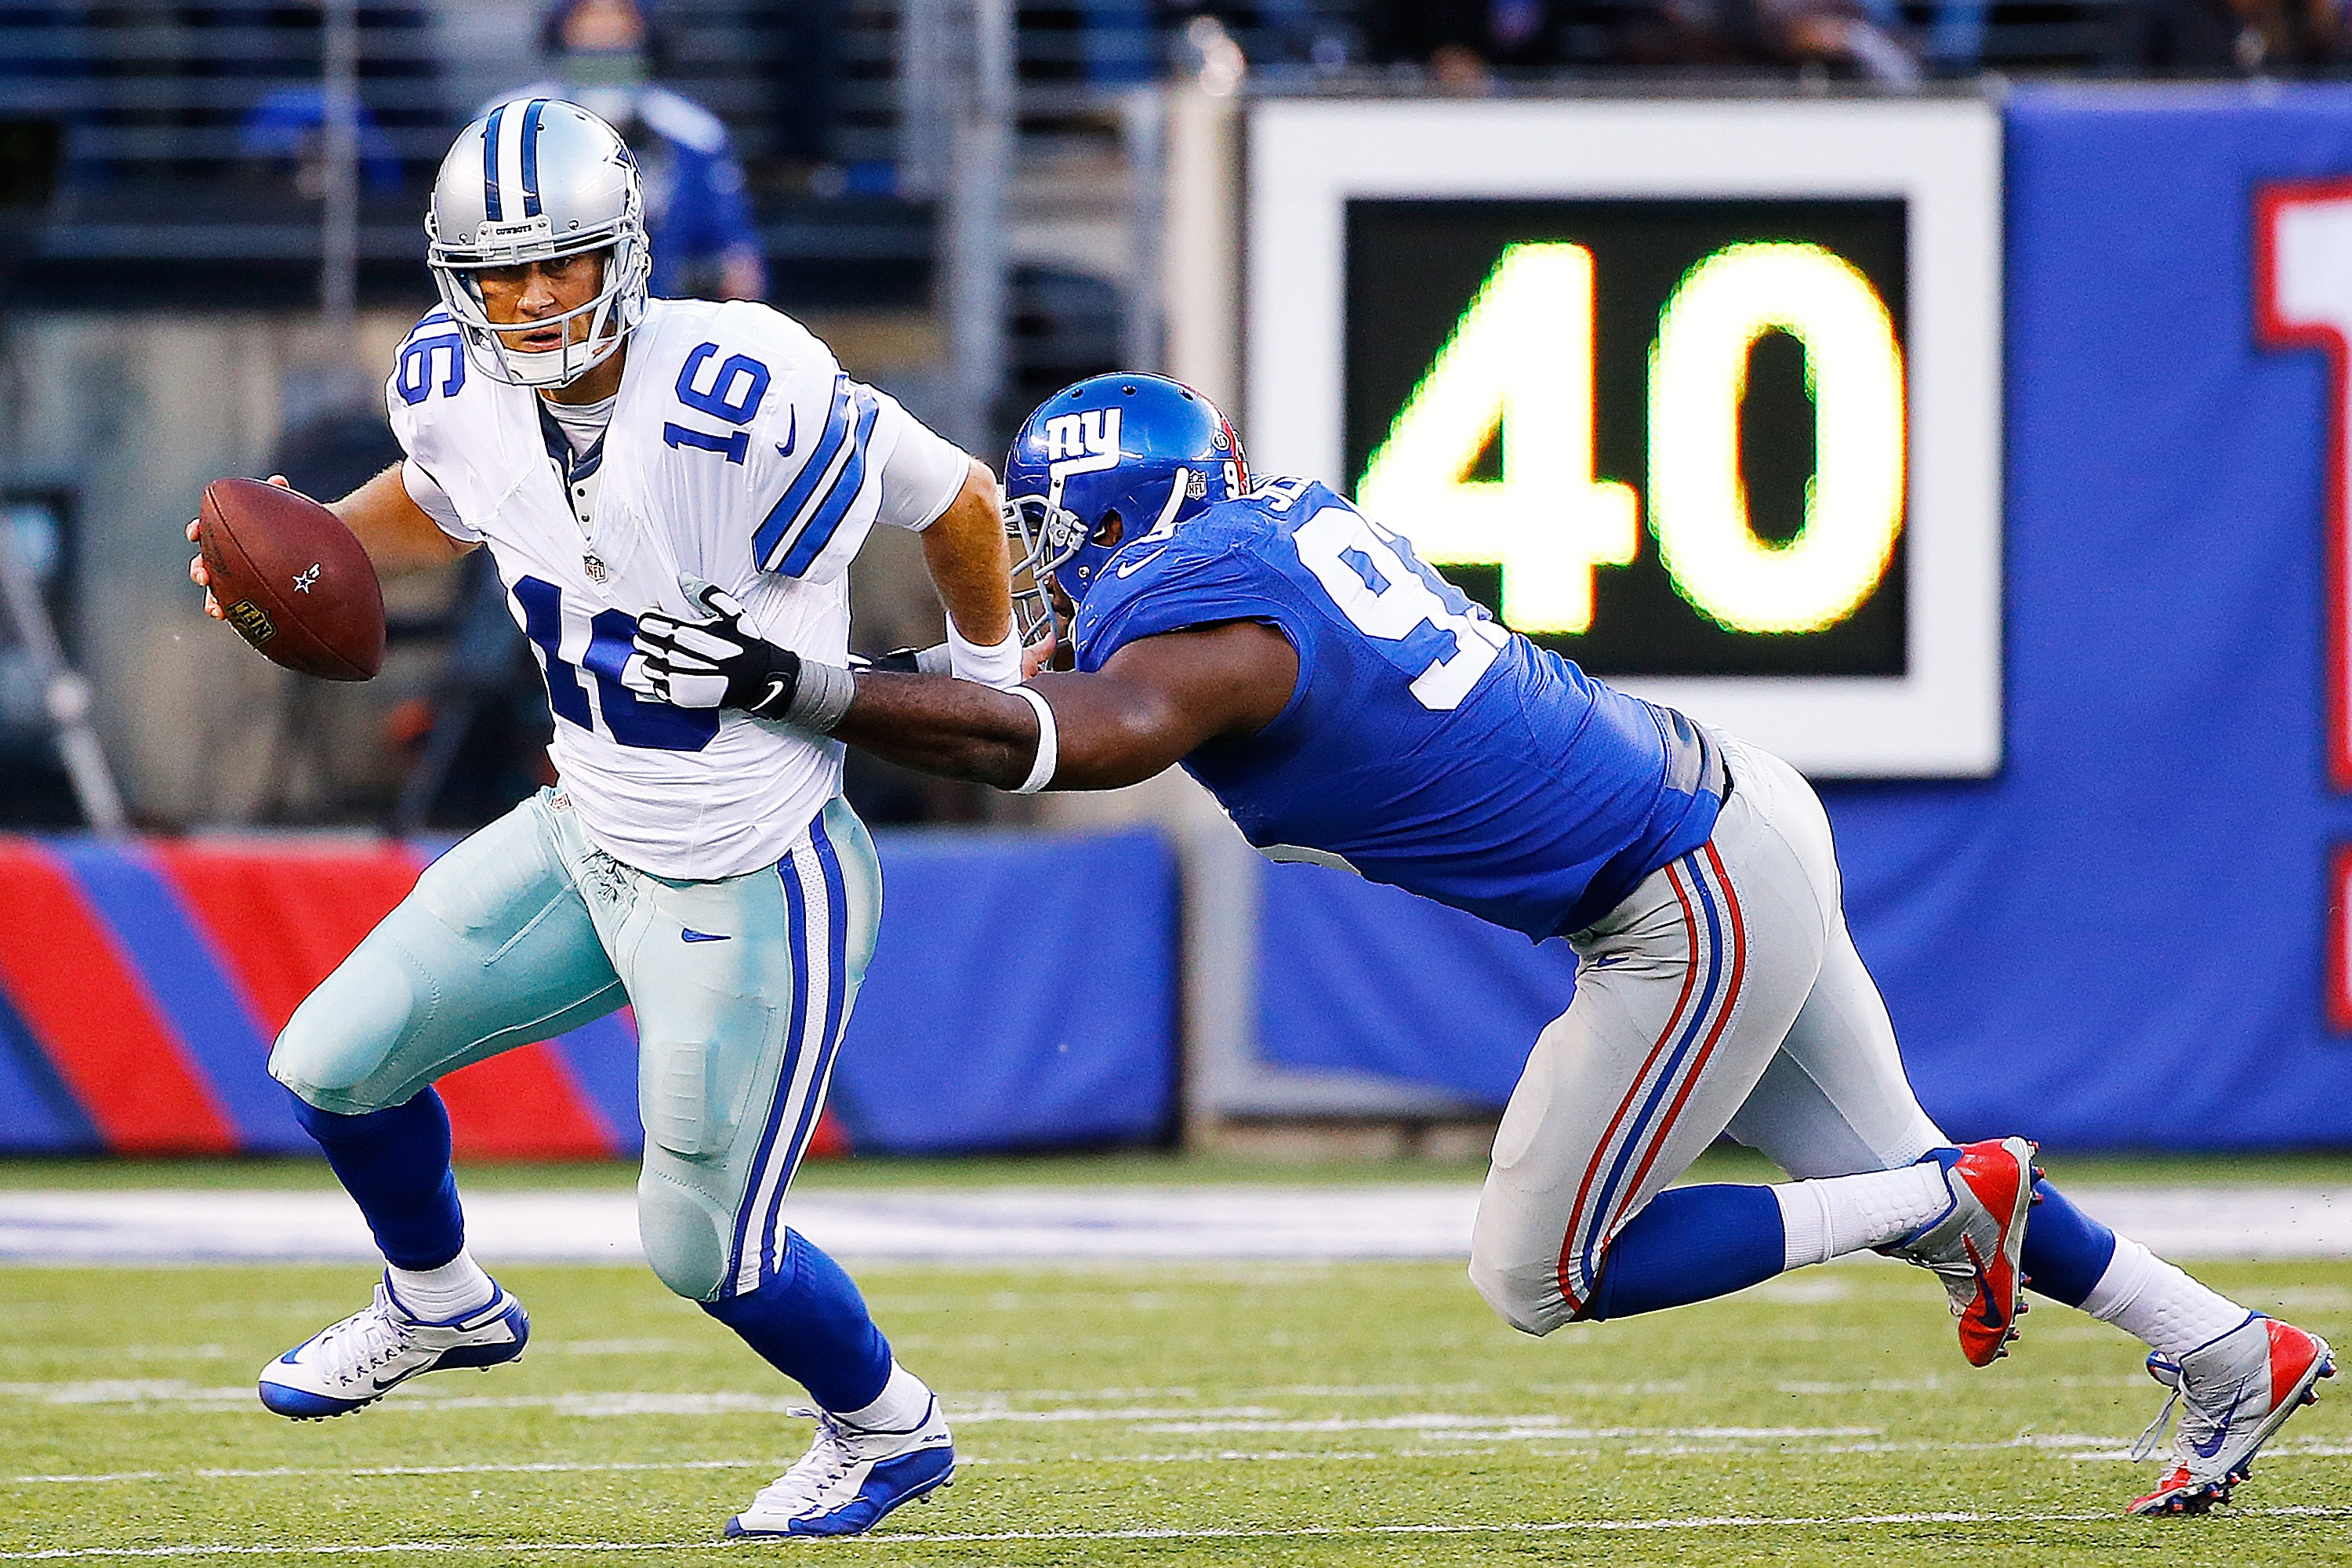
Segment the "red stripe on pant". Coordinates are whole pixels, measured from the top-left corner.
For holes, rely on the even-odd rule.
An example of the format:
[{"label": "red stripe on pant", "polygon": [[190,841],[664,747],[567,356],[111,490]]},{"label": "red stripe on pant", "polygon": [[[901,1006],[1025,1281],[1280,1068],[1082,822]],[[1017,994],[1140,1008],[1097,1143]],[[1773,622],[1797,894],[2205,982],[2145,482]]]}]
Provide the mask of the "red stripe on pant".
[{"label": "red stripe on pant", "polygon": [[0,838],[0,978],[20,1012],[109,1148],[116,1152],[219,1154],[236,1149],[236,1131],[207,1084],[188,1059],[141,978],[83,901],[66,871],[45,851],[26,840]]},{"label": "red stripe on pant", "polygon": [[1660,1122],[1618,1205],[1620,1213],[1633,1198],[1685,1107],[1712,1052],[1721,1037],[1738,1003],[1744,980],[1745,956],[1744,923],[1735,890],[1711,842],[1702,847],[1715,872],[1715,880],[1727,907],[1731,936],[1731,973],[1722,1005],[1697,1056],[1685,1070],[1681,1089]]},{"label": "red stripe on pant", "polygon": [[[397,846],[362,849],[257,849],[251,846],[158,845],[157,862],[218,943],[230,973],[275,1036],[302,1001],[413,889],[422,866]],[[460,1158],[602,1159],[613,1153],[617,1142],[551,1047],[536,1042],[449,1074],[436,1084],[449,1110],[455,1151]]]},{"label": "red stripe on pant", "polygon": [[1595,1149],[1579,1188],[1564,1236],[1557,1268],[1557,1282],[1572,1311],[1584,1306],[1569,1284],[1589,1194],[1620,1126],[1635,1103],[1657,1062],[1685,1024],[1685,1012],[1696,990],[1696,979],[1699,963],[1700,931],[1698,919],[1682,882],[1679,861],[1664,868],[1683,912],[1689,958],[1683,984],[1672,1015],[1631,1084]]}]

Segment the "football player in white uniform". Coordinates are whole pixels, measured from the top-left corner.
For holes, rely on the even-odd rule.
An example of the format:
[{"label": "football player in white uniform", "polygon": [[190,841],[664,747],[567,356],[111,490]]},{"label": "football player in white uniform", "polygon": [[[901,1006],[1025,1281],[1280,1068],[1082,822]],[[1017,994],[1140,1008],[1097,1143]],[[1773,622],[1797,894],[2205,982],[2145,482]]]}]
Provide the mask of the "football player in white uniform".
[{"label": "football player in white uniform", "polygon": [[688,634],[655,686],[633,645],[642,607],[740,625],[825,666],[845,662],[848,563],[876,521],[919,530],[958,675],[1005,688],[1020,679],[997,489],[989,471],[842,370],[820,341],[765,305],[651,300],[638,173],[621,138],[584,109],[536,99],[500,105],[461,132],[439,172],[426,224],[429,264],[444,300],[404,342],[386,399],[406,459],[333,506],[387,577],[487,545],[545,671],[560,781],[454,848],[294,1015],[270,1058],[388,1259],[373,1302],[265,1367],[262,1403],[294,1419],[345,1415],[420,1373],[513,1360],[529,1336],[525,1312],[466,1252],[439,1076],[632,1004],[640,1035],[641,1236],[654,1271],[814,1395],[820,1426],[810,1452],[727,1524],[728,1534],[853,1534],[952,1477],[952,1439],[930,1389],[898,1364],[848,1276],[781,1220],[781,1201],[819,1117],[833,1062],[876,936],[880,886],[871,842],[840,794],[841,747],[816,736],[849,700],[848,680],[787,683]]}]

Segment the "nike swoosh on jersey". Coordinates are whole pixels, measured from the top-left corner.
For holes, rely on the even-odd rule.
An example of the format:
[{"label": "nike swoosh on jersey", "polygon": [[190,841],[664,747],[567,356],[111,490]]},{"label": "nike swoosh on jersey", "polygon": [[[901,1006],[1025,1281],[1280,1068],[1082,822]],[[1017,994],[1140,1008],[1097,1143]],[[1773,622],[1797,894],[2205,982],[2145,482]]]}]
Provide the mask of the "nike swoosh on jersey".
[{"label": "nike swoosh on jersey", "polygon": [[780,455],[789,456],[793,452],[797,437],[797,410],[795,405],[789,409],[788,430],[786,439],[775,444]]},{"label": "nike swoosh on jersey", "polygon": [[1124,580],[1147,566],[1163,553],[1171,546],[1164,545],[1149,554],[1130,563],[1123,564],[1117,569],[1117,575]]},{"label": "nike swoosh on jersey", "polygon": [[682,941],[688,942],[702,942],[731,940],[731,935],[706,933],[688,928],[682,928]]}]

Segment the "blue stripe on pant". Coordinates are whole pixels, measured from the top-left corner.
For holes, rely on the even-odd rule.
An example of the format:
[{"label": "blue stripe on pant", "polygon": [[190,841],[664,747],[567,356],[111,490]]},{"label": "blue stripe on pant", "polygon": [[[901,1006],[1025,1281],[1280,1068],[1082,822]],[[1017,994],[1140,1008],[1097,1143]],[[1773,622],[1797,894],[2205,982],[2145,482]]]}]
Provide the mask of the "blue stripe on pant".
[{"label": "blue stripe on pant", "polygon": [[1660,1121],[1661,1109],[1685,1074],[1706,1053],[1693,1050],[1721,1013],[1736,1004],[1736,985],[1727,983],[1727,971],[1738,971],[1738,954],[1731,951],[1723,901],[1732,897],[1728,887],[1713,887],[1704,850],[1691,853],[1665,868],[1665,876],[1686,900],[1684,906],[1692,941],[1693,999],[1666,1034],[1674,1037],[1672,1051],[1621,1139],[1609,1173],[1589,1207],[1579,1205],[1584,1222],[1564,1248],[1561,1287],[1571,1305],[1584,1304],[1601,1269],[1602,1253],[1619,1226],[1629,1170],[1638,1159],[1648,1159],[1672,1129],[1671,1118]]},{"label": "blue stripe on pant", "polygon": [[[785,1181],[804,1155],[814,1132],[846,1020],[846,926],[837,919],[826,925],[826,1012],[819,1047],[821,1052],[813,1078],[815,1092],[803,1097],[791,1137]],[[842,865],[820,820],[813,831],[813,845],[828,907],[841,909],[846,900]],[[763,1229],[762,1255],[773,1265],[783,1191],[781,1184],[769,1206]]]},{"label": "blue stripe on pant", "polygon": [[842,862],[822,816],[812,825],[808,843],[789,854],[776,868],[784,900],[786,931],[793,973],[793,992],[775,1086],[737,1214],[721,1296],[751,1290],[779,1267],[777,1238],[784,1194],[815,1127],[853,992],[850,966],[850,902]]},{"label": "blue stripe on pant", "polygon": [[869,838],[844,801],[828,803],[778,868],[712,881],[681,882],[644,875],[595,850],[563,796],[549,790],[463,842],[426,871],[416,888],[296,1014],[271,1056],[271,1073],[315,1109],[353,1118],[407,1101],[446,1072],[635,1004],[639,1035],[639,1109],[646,1137],[637,1200],[647,1261],[672,1291],[701,1301],[751,1289],[780,1266],[782,1194],[815,1127],[837,1047],[875,942],[881,885]]}]

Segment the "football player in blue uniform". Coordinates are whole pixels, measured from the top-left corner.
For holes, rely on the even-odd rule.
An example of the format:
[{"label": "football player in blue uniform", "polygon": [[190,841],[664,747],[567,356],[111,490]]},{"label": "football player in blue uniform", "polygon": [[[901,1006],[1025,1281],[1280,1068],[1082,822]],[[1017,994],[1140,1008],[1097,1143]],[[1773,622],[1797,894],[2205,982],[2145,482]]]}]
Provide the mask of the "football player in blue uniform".
[{"label": "football player in blue uniform", "polygon": [[[2086,1215],[2039,1176],[2021,1137],[1955,1147],[1920,1107],[1905,1076],[1887,1013],[1847,932],[1828,818],[1807,781],[1780,758],[1609,687],[1499,625],[1416,557],[1408,540],[1310,479],[1250,481],[1231,426],[1197,393],[1160,377],[1111,374],[1068,386],[1034,411],[1014,441],[1003,488],[1031,581],[1072,607],[1075,668],[1003,690],[931,674],[827,669],[763,643],[722,614],[681,629],[649,612],[638,647],[656,663],[689,629],[736,700],[754,700],[778,679],[816,684],[835,736],[905,764],[1021,791],[1123,787],[1179,763],[1213,792],[1252,842],[1275,856],[1334,861],[1541,941],[1564,937],[1580,956],[1572,1005],[1541,1034],[1501,1122],[1474,1235],[1470,1277],[1498,1314],[1526,1332],[1645,1312],[1729,1293],[1790,1268],[1871,1247],[1931,1268],[1948,1288],[1966,1359],[1981,1366],[2007,1353],[2027,1285],[2137,1335],[2185,1409],[2168,1475],[2135,1512],[2204,1512],[2245,1476],[2252,1455],[2334,1368],[2325,1341],[2235,1304]],[[1723,1132],[1762,1152],[1795,1180],[1775,1185],[1668,1185]]]}]

